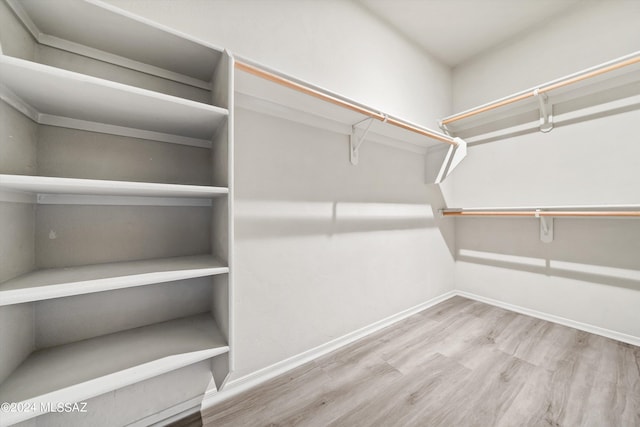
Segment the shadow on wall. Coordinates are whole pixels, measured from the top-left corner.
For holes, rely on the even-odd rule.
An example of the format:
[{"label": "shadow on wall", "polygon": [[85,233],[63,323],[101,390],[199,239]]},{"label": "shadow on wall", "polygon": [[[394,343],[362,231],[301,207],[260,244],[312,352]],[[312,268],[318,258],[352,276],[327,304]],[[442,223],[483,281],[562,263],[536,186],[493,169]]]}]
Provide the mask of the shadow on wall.
[{"label": "shadow on wall", "polygon": [[632,289],[640,291],[640,221],[629,219],[586,219],[556,218],[554,228],[554,242],[544,243],[539,240],[539,222],[534,219],[466,218],[458,219],[456,260],[501,268],[512,269],[550,276],[554,276]]},{"label": "shadow on wall", "polygon": [[452,257],[455,256],[455,246],[454,223],[441,218],[438,212],[446,203],[438,185],[428,185],[428,198],[432,204],[379,202],[295,201],[269,200],[238,200],[235,204],[235,219],[236,229],[235,234],[237,238],[264,238],[319,235],[331,235],[349,233],[401,230],[438,229]]},{"label": "shadow on wall", "polygon": [[240,239],[262,239],[301,236],[329,236],[338,234],[406,230],[422,231],[427,230],[437,239],[436,227],[440,229],[452,258],[454,254],[454,225],[437,217],[437,210],[445,206],[443,198],[437,187],[424,184],[424,155],[368,141],[361,153],[359,166],[355,167],[349,162],[349,143],[346,135],[239,108],[235,117],[235,191],[234,208],[235,236]]},{"label": "shadow on wall", "polygon": [[385,203],[323,202],[311,201],[242,200],[236,202],[236,236],[240,238],[264,238],[311,235],[329,235],[347,233],[431,228],[435,226],[433,215],[429,204]]}]

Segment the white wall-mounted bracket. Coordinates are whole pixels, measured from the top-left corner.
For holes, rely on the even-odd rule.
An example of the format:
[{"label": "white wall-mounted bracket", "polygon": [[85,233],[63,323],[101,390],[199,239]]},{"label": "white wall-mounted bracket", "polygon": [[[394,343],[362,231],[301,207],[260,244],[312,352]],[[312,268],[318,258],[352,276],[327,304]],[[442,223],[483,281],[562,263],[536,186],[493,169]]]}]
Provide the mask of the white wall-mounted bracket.
[{"label": "white wall-mounted bracket", "polygon": [[446,124],[445,125],[441,119],[440,121],[438,121],[439,128],[443,131],[443,133],[447,135],[452,136],[452,135]]},{"label": "white wall-mounted bracket", "polygon": [[541,216],[540,214],[541,210],[536,208],[536,212],[535,216],[540,219],[540,240],[545,243],[549,243],[553,241],[554,233],[554,219],[551,217]]},{"label": "white wall-mounted bracket", "polygon": [[[359,160],[359,149],[364,142],[373,122],[375,119],[373,117],[369,117],[353,125],[352,126],[352,130],[350,136],[350,161],[353,165],[357,165]],[[363,132],[359,137],[357,133],[358,126],[366,122],[367,122],[366,127]],[[385,123],[388,117],[384,114],[384,121]]]},{"label": "white wall-mounted bracket", "polygon": [[467,155],[467,142],[455,136],[454,140],[457,144],[450,146],[435,180],[435,184],[440,184],[459,164]]},{"label": "white wall-mounted bracket", "polygon": [[539,103],[540,117],[540,121],[539,130],[544,133],[550,132],[553,128],[553,105],[548,103],[548,95],[544,93],[540,93],[538,88],[533,91],[536,98],[537,98]]}]

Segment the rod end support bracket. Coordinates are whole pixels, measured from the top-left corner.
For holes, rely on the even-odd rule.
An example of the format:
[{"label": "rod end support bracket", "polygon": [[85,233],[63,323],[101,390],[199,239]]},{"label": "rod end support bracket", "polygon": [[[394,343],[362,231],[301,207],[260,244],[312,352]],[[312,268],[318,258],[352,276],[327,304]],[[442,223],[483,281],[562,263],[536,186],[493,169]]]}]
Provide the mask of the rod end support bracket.
[{"label": "rod end support bracket", "polygon": [[553,105],[548,103],[548,95],[545,93],[540,93],[539,89],[535,89],[533,93],[536,98],[538,99],[539,105],[540,116],[539,121],[539,130],[543,133],[547,133],[554,129],[553,116]]},{"label": "rod end support bracket", "polygon": [[541,209],[536,209],[535,217],[540,219],[540,240],[545,243],[551,243],[554,238],[554,220],[552,217],[540,216]]}]

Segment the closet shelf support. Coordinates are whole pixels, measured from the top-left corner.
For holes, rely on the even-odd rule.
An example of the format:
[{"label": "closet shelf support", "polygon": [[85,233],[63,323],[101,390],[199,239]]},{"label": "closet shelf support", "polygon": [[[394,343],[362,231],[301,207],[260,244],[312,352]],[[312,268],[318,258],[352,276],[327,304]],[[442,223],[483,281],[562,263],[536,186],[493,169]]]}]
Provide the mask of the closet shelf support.
[{"label": "closet shelf support", "polygon": [[[352,125],[350,137],[350,161],[352,165],[357,165],[359,161],[359,150],[361,146],[365,141],[365,139],[374,121],[374,118],[370,117]],[[364,123],[367,122],[366,128],[364,130],[361,136],[357,135],[358,126]],[[386,122],[387,117],[385,114],[384,117],[383,122]]]},{"label": "closet shelf support", "polygon": [[444,159],[434,183],[439,184],[443,182],[450,174],[462,161],[467,156],[467,142],[458,137],[453,138],[457,145],[450,146]]}]

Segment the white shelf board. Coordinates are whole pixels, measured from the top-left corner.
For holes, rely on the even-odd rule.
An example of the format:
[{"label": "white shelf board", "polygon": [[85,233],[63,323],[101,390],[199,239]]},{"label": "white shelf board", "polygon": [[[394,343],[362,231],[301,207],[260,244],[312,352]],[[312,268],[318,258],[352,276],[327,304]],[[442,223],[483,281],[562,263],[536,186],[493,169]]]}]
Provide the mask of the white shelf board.
[{"label": "white shelf board", "polygon": [[148,139],[167,140],[167,136],[191,145],[209,145],[219,125],[225,120],[228,113],[226,109],[81,74],[0,54],[0,82],[3,86],[1,93],[3,99],[39,123],[78,128],[106,133],[125,134],[123,130],[137,130],[140,134],[135,136]]},{"label": "white shelf board", "polygon": [[[228,347],[213,318],[208,313],[133,329],[33,352],[0,386],[0,401],[5,402],[26,402],[34,404],[39,411],[41,402],[79,402],[213,357],[228,351]],[[2,424],[10,425],[42,414],[37,412],[20,412],[2,413]]]},{"label": "white shelf board", "polygon": [[[310,125],[317,121],[316,127],[323,128],[346,134],[351,133],[351,126],[365,120],[368,116],[305,94],[242,71],[236,71],[235,76],[235,91],[240,95],[237,99],[237,106],[254,110]],[[369,131],[367,139],[384,143],[384,139],[390,139],[399,143],[406,144],[422,148],[427,148],[446,144],[422,135],[374,119]],[[362,123],[359,128],[360,135],[368,123]],[[349,101],[357,105],[363,105],[354,101]]]},{"label": "white shelf board", "polygon": [[[52,1],[30,0],[9,0],[10,5],[36,39],[43,44],[66,50],[180,81],[186,80],[178,76],[184,76],[206,83],[210,82],[223,50],[101,1],[61,0]],[[199,84],[187,80],[185,82],[200,86]]]},{"label": "white shelf board", "polygon": [[223,187],[137,182],[83,179],[0,174],[0,189],[5,190],[41,194],[70,194],[93,195],[128,196],[167,197],[188,198],[209,198],[228,194],[228,189]]},{"label": "white shelf board", "polygon": [[230,269],[219,260],[209,255],[199,255],[137,261],[110,263],[73,267],[37,270],[7,281],[0,283],[0,306],[29,302],[89,293],[133,287],[227,273]]}]

